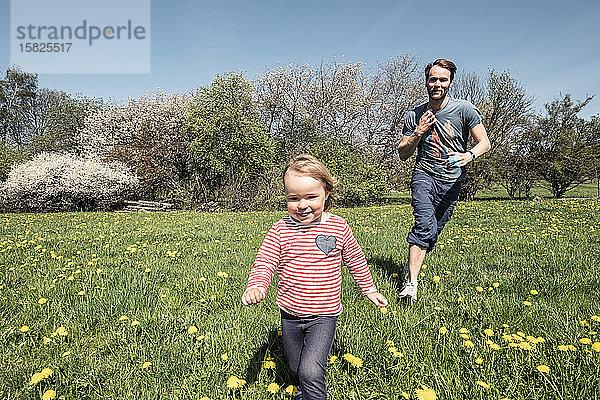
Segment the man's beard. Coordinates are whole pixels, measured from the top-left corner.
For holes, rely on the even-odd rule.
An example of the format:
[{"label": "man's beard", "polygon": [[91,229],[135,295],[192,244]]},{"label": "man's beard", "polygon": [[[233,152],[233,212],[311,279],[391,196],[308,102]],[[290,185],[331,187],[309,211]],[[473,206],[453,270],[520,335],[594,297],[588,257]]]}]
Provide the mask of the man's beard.
[{"label": "man's beard", "polygon": [[429,88],[428,89],[428,95],[430,100],[434,100],[437,101],[442,100],[448,95],[449,89],[449,88],[443,89],[445,88],[441,88],[440,91],[440,97],[436,99],[436,98],[433,97],[434,90]]}]

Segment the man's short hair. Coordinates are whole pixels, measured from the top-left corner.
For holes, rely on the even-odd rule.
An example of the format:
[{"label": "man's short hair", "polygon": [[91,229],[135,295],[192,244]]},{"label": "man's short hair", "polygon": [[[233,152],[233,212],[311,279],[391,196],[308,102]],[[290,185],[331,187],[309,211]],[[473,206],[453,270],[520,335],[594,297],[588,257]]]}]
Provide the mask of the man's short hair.
[{"label": "man's short hair", "polygon": [[452,82],[454,78],[455,73],[457,69],[456,65],[451,61],[444,59],[438,59],[433,62],[428,64],[425,69],[425,76],[427,81],[429,78],[429,73],[432,67],[434,66],[438,66],[446,69],[450,71],[450,82]]}]

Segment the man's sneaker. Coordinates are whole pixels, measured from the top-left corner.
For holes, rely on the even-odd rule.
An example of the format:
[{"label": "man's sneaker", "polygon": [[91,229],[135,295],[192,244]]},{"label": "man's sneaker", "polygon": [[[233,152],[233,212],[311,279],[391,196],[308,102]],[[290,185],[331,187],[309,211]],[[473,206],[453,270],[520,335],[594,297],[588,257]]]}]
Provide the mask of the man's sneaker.
[{"label": "man's sneaker", "polygon": [[416,302],[417,298],[417,283],[410,282],[406,282],[405,286],[399,294],[400,298],[405,298],[413,302]]}]

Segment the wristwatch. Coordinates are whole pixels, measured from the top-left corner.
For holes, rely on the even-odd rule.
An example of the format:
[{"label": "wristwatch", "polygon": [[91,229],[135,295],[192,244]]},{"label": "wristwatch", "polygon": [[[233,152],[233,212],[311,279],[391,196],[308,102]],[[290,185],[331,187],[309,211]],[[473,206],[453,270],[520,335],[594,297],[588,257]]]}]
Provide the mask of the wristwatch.
[{"label": "wristwatch", "polygon": [[468,152],[472,155],[472,161],[474,161],[477,157],[473,151],[469,150]]}]

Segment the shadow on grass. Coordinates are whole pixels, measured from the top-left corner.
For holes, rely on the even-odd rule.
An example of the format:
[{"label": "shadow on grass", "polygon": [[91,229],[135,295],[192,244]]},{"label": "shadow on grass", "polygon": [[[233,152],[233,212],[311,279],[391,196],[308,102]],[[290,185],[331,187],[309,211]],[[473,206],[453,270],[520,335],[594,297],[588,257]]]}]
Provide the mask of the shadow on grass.
[{"label": "shadow on grass", "polygon": [[[268,383],[275,382],[281,385],[286,385],[290,384],[297,385],[297,381],[288,366],[283,347],[282,337],[278,334],[278,330],[271,330],[268,334],[266,342],[257,350],[249,361],[248,366],[245,372],[245,379],[249,385],[259,380],[260,373],[266,375],[265,379],[268,380]],[[276,368],[263,370],[263,364],[270,357],[272,357]]]},{"label": "shadow on grass", "polygon": [[395,284],[397,290],[399,291],[402,289],[404,280],[403,271],[404,262],[400,263],[400,264],[395,260],[389,257],[379,257],[375,257],[369,258],[368,263],[379,269],[384,272],[387,277]]}]

